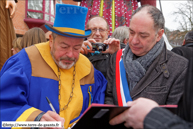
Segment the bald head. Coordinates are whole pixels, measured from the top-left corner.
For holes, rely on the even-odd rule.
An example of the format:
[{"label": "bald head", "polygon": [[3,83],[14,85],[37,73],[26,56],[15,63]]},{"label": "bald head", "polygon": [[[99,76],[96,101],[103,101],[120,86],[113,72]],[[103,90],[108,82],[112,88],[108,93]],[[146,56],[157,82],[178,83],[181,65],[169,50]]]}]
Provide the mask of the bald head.
[{"label": "bald head", "polygon": [[155,7],[150,5],[146,5],[142,6],[136,9],[133,13],[131,17],[131,21],[133,17],[138,13],[144,13],[144,17],[146,14],[150,15],[150,16],[153,20],[154,24],[154,28],[157,32],[159,29],[164,29],[165,27],[165,20],[163,15],[161,11]]},{"label": "bald head", "polygon": [[102,21],[103,23],[103,24],[107,30],[109,30],[109,26],[108,23],[105,18],[104,18],[100,16],[94,16],[90,18],[87,23],[86,28],[89,28],[90,24],[91,21],[91,25],[93,21]]}]

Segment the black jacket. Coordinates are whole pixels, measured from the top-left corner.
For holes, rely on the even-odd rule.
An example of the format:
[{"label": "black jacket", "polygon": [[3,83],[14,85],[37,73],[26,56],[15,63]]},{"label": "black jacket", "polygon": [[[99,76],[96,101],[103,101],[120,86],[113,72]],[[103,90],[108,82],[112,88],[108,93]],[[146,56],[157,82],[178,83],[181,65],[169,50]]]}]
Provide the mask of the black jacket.
[{"label": "black jacket", "polygon": [[105,54],[101,53],[97,55],[93,55],[92,57],[91,53],[87,54],[86,56],[91,62],[95,68],[101,72],[104,76],[106,79],[107,69],[109,67],[109,63],[111,55],[109,54]]},{"label": "black jacket", "polygon": [[[165,45],[162,51],[152,63],[147,70],[145,75],[136,85],[130,92],[130,95],[133,101],[140,97],[143,97],[151,99],[155,101],[159,104],[161,105],[170,104],[177,104],[183,93],[183,89],[185,82],[184,78],[185,78],[187,70],[188,64],[188,60],[172,52],[167,50]],[[118,105],[117,93],[116,86],[116,74],[115,76],[116,68],[116,53],[114,53],[111,57],[109,65],[109,68],[107,72],[107,80],[108,82],[106,91],[105,102],[107,104],[111,104]]]},{"label": "black jacket", "polygon": [[[105,54],[101,53],[98,55],[94,55],[92,56],[90,52],[89,54],[85,55],[91,62],[95,68],[101,72],[104,76],[106,79],[107,75],[107,69],[109,66],[111,54]],[[126,45],[124,43],[120,43],[120,45],[121,49],[125,48]]]},{"label": "black jacket", "polygon": [[193,42],[189,43],[188,43],[183,46],[179,47],[176,47],[172,49],[173,53],[174,51],[175,53],[180,55],[188,59],[189,61],[190,59],[193,55]]},{"label": "black jacket", "polygon": [[144,123],[144,129],[192,129],[193,127],[193,123],[189,123],[181,119],[181,118],[176,115],[172,114],[169,110],[164,109],[164,108],[157,107],[155,108],[154,108],[149,112],[145,118]]}]

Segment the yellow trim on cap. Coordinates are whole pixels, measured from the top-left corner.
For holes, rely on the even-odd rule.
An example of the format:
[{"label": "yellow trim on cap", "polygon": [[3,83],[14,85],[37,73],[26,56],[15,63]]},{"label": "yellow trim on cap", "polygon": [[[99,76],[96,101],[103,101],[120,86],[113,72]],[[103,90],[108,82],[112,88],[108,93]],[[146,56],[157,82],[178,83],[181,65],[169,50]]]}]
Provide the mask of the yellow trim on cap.
[{"label": "yellow trim on cap", "polygon": [[85,33],[85,31],[83,30],[71,28],[61,27],[52,27],[62,32],[68,32],[73,33],[80,34],[84,35]]}]

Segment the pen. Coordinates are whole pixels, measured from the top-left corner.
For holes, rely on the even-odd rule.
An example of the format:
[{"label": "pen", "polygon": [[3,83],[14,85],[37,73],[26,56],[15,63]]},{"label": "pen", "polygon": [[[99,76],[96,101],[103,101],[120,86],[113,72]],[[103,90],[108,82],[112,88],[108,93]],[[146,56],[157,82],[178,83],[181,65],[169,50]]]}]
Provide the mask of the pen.
[{"label": "pen", "polygon": [[46,98],[47,100],[50,107],[51,107],[52,111],[54,111],[56,114],[56,112],[52,104],[48,98],[47,96]]},{"label": "pen", "polygon": [[[46,98],[47,100],[50,107],[51,107],[52,111],[54,111],[56,114],[56,112],[52,104],[48,98],[47,96]],[[63,124],[61,129],[65,129],[63,126]]]}]

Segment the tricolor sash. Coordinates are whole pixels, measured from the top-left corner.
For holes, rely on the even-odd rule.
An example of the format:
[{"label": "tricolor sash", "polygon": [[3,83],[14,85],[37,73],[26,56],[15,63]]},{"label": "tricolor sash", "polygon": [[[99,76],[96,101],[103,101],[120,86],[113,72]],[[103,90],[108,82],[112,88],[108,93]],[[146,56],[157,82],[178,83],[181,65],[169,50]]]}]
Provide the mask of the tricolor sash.
[{"label": "tricolor sash", "polygon": [[130,94],[129,88],[126,76],[126,72],[124,66],[123,61],[121,57],[123,52],[123,49],[122,49],[118,51],[116,57],[116,70],[115,74],[116,80],[116,87],[117,95],[118,105],[121,106],[127,106],[127,104],[125,104],[129,101],[132,101]]}]

